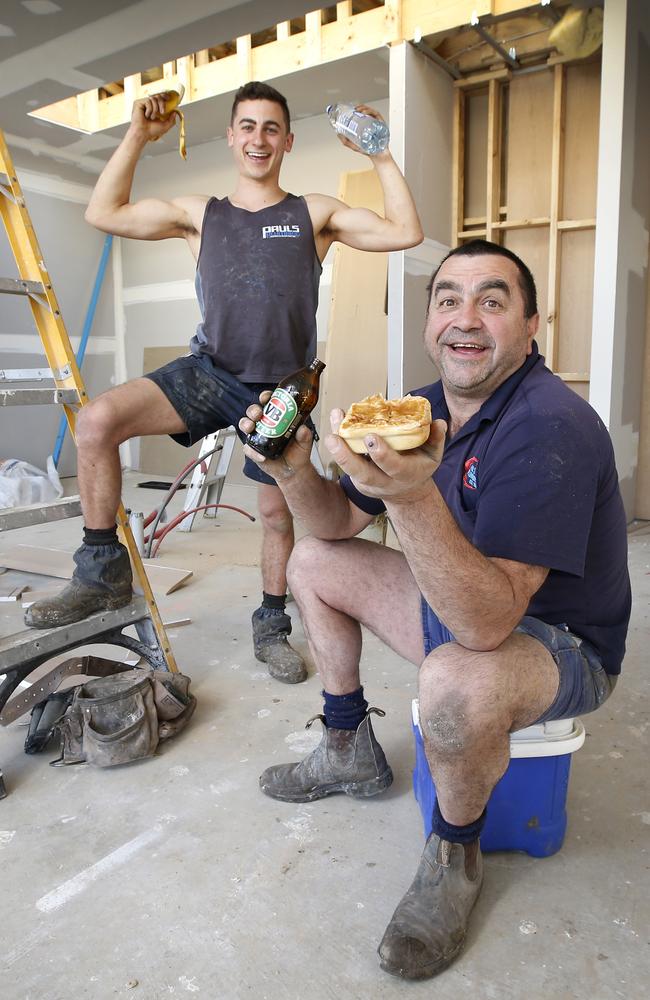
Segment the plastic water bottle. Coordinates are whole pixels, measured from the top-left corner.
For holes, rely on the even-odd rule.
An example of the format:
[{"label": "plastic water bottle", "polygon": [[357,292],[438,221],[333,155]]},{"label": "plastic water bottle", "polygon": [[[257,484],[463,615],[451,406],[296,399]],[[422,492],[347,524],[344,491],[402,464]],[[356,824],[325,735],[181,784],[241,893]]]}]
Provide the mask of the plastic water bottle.
[{"label": "plastic water bottle", "polygon": [[327,106],[326,112],[334,129],[341,135],[348,139],[362,151],[370,155],[375,155],[385,150],[389,142],[389,129],[385,122],[376,119],[371,116],[358,111],[354,107],[349,105],[336,104]]}]

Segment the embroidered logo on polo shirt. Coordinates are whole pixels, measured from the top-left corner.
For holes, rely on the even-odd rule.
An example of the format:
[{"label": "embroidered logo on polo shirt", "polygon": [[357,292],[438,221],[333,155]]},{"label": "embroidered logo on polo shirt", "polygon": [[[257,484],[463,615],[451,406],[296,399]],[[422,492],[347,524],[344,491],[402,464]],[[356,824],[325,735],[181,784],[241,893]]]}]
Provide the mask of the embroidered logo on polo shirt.
[{"label": "embroidered logo on polo shirt", "polygon": [[262,235],[263,239],[274,238],[294,238],[300,235],[300,225],[271,225],[262,227]]},{"label": "embroidered logo on polo shirt", "polygon": [[463,486],[476,491],[478,483],[477,479],[478,465],[478,458],[474,456],[465,461],[465,472],[463,478]]}]

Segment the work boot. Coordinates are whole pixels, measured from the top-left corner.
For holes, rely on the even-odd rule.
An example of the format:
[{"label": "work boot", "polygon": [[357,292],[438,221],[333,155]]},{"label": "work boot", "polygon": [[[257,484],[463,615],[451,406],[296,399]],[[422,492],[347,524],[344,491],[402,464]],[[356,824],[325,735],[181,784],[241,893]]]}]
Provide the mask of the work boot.
[{"label": "work boot", "polygon": [[289,645],[287,637],[292,631],[291,618],[282,610],[262,606],[253,613],[252,620],[254,651],[256,659],[267,664],[271,676],[284,683],[293,684],[303,682],[307,677],[307,669],[301,656]]},{"label": "work boot", "polygon": [[482,859],[478,839],[467,845],[449,842],[432,833],[427,842],[414,881],[396,909],[379,946],[381,968],[394,975],[413,980],[429,978],[446,968],[460,952],[464,943],[469,916],[480,892],[483,876]]},{"label": "work boot", "polygon": [[392,783],[393,775],[381,747],[375,738],[369,714],[374,713],[383,717],[385,712],[376,708],[370,708],[356,730],[327,728],[324,715],[315,716],[307,722],[306,728],[310,728],[315,719],[320,719],[324,728],[320,744],[303,761],[293,764],[275,765],[265,770],[260,778],[260,786],[263,792],[271,797],[285,801],[298,802],[309,802],[339,792],[358,798],[370,797],[383,791]]},{"label": "work boot", "polygon": [[82,620],[97,611],[119,609],[132,601],[132,572],[128,552],[124,545],[118,542],[104,545],[82,545],[74,554],[75,569],[70,583],[57,596],[33,603],[26,611],[24,620],[28,626],[42,629],[66,625]]}]

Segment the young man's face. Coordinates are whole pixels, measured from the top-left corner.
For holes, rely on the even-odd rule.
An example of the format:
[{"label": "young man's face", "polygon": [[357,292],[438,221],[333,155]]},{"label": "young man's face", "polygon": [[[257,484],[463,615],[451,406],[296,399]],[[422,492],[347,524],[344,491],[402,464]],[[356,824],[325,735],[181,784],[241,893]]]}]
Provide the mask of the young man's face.
[{"label": "young man's face", "polygon": [[446,393],[457,397],[485,400],[510,375],[520,367],[531,352],[533,339],[537,331],[540,317],[525,318],[525,303],[519,280],[519,272],[513,261],[499,255],[453,256],[441,266],[435,280],[424,335],[426,350],[439,371]]},{"label": "young man's face", "polygon": [[227,134],[228,144],[232,149],[239,172],[244,176],[260,180],[278,176],[284,153],[290,151],[293,143],[293,134],[287,131],[282,107],[273,101],[263,100],[246,100],[238,104],[232,126],[228,127]]}]

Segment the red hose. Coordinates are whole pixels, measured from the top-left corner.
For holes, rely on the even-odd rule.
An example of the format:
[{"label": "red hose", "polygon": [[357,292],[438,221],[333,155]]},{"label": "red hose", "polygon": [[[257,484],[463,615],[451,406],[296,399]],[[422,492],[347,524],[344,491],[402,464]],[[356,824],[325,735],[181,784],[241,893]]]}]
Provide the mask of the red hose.
[{"label": "red hose", "polygon": [[157,542],[152,551],[152,558],[156,558],[155,557],[165,536],[179,524],[189,515],[202,510],[213,509],[229,509],[237,512],[248,518],[254,522],[257,518],[240,508],[226,504],[207,504],[182,512],[160,530],[155,536]]}]

